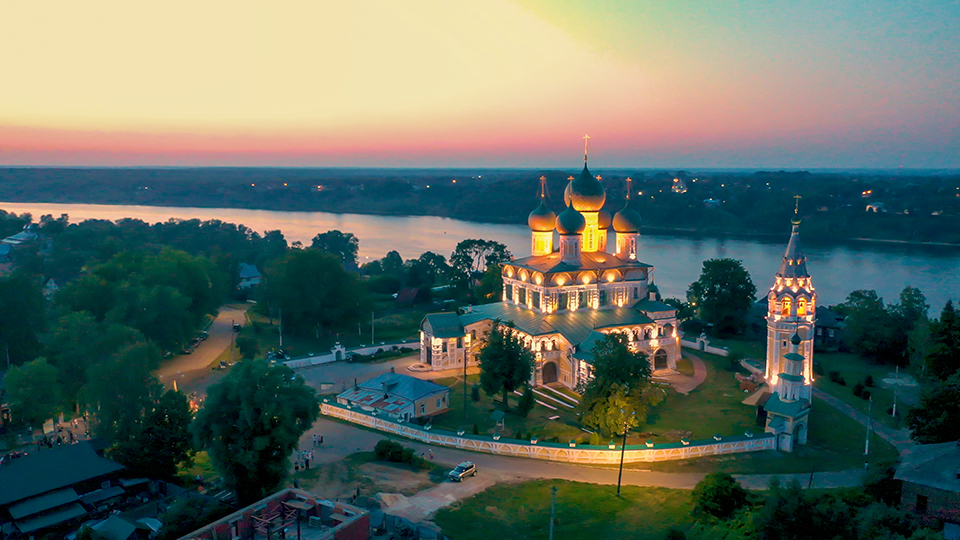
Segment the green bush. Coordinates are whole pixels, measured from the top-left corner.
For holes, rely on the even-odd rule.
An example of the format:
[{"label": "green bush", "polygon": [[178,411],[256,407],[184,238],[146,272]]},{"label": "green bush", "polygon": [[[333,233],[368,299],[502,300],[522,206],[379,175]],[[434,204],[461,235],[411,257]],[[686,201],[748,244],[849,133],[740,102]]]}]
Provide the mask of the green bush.
[{"label": "green bush", "polygon": [[473,434],[475,435],[479,435],[479,429],[477,424],[474,424],[473,427]]},{"label": "green bush", "polygon": [[475,402],[479,402],[481,398],[480,391],[480,387],[478,384],[474,384],[471,388],[471,399]]},{"label": "green bush", "polygon": [[589,444],[592,445],[598,446],[602,444],[602,441],[600,436],[599,433],[593,432],[595,433],[591,433],[589,440]]},{"label": "green bush", "polygon": [[857,383],[853,388],[852,390],[854,395],[858,397],[860,397],[864,391],[865,388],[863,384],[859,383]]},{"label": "green bush", "polygon": [[531,386],[526,386],[518,404],[518,414],[523,417],[527,417],[529,413],[533,408],[535,404],[534,396]]},{"label": "green bush", "polygon": [[694,510],[697,514],[705,514],[724,519],[729,517],[737,510],[748,504],[748,492],[729,473],[711,473],[698,483],[693,492]]},{"label": "green bush", "polygon": [[875,383],[874,382],[873,376],[868,374],[865,379],[864,384],[867,387],[873,387]]}]

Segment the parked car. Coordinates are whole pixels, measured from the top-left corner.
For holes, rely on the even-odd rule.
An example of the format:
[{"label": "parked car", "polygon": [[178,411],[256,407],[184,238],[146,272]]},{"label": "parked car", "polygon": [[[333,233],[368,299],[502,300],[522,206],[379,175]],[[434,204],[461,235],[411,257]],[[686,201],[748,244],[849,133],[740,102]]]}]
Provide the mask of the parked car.
[{"label": "parked car", "polygon": [[240,332],[242,327],[239,323],[234,323],[233,326],[233,331],[236,332]]},{"label": "parked car", "polygon": [[476,476],[477,472],[477,468],[475,464],[469,461],[465,461],[456,466],[449,474],[449,478],[453,481],[459,482],[468,477]]},{"label": "parked car", "polygon": [[200,333],[199,331],[198,338],[201,340],[206,340],[209,336],[209,332],[207,331],[201,331]]}]

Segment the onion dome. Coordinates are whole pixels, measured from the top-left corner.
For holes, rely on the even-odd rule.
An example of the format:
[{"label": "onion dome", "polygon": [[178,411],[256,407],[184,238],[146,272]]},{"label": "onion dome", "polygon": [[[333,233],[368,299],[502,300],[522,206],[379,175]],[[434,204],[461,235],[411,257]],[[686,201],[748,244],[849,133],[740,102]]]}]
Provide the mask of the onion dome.
[{"label": "onion dome", "polygon": [[559,214],[556,220],[556,228],[560,235],[570,235],[582,233],[586,226],[585,218],[581,213],[568,204],[567,208]]},{"label": "onion dome", "polygon": [[794,345],[798,345],[800,344],[802,340],[798,333],[796,331],[791,338],[791,343]]},{"label": "onion dome", "polygon": [[528,224],[531,230],[538,232],[552,232],[556,224],[557,217],[555,213],[547,208],[542,198],[540,205],[528,215]]},{"label": "onion dome", "polygon": [[604,188],[600,181],[591,175],[586,164],[580,174],[572,181],[567,186],[564,192],[564,197],[565,203],[572,205],[574,209],[583,212],[595,212],[601,210],[606,197]]},{"label": "onion dome", "polygon": [[616,232],[621,233],[639,233],[642,220],[640,214],[632,208],[629,198],[624,207],[613,216],[613,227]]},{"label": "onion dome", "polygon": [[604,230],[609,229],[612,223],[612,219],[610,213],[605,210],[600,210],[598,214],[598,228]]}]

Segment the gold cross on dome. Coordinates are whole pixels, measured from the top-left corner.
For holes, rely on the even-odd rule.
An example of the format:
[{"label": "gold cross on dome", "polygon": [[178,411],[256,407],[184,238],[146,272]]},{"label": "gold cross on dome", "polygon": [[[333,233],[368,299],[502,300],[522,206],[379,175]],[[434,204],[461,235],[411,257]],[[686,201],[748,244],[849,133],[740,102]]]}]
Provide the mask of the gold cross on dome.
[{"label": "gold cross on dome", "polygon": [[795,200],[795,214],[798,214],[799,202],[799,201],[802,197],[798,195],[796,195],[794,196]]},{"label": "gold cross on dome", "polygon": [[546,182],[547,180],[544,174],[539,178],[541,185],[541,199],[545,199]]},{"label": "gold cross on dome", "polygon": [[632,178],[628,177],[626,179],[627,188],[626,191],[626,199],[630,199],[630,194],[632,182]]},{"label": "gold cross on dome", "polygon": [[583,139],[584,139],[585,143],[584,152],[584,162],[587,163],[588,155],[588,147],[589,135],[584,135]]}]

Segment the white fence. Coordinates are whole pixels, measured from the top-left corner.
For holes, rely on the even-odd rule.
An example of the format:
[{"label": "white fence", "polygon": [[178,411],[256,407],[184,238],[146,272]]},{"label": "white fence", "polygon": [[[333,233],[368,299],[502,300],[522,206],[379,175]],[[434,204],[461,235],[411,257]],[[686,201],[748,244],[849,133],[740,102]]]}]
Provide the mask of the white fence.
[{"label": "white fence", "polygon": [[[508,456],[584,464],[619,464],[621,449],[615,445],[594,446],[525,441],[512,439],[496,440],[490,436],[460,434],[439,430],[428,430],[413,424],[399,422],[357,409],[325,401],[321,406],[321,412],[326,415],[377,430],[425,443],[460,449]],[[718,440],[691,441],[687,444],[673,443],[646,445],[627,445],[624,454],[624,462],[630,463],[678,460],[713,455],[741,453],[775,449],[775,437],[771,434],[762,433],[755,436],[722,437]]]},{"label": "white fence", "polygon": [[419,341],[391,343],[366,347],[350,349],[341,349],[339,359],[335,348],[330,354],[316,355],[293,359],[283,362],[287,367],[295,369],[315,366],[333,362],[346,358],[349,353],[368,355],[376,352],[381,349],[387,351],[394,347],[416,350],[420,350],[420,345]]},{"label": "white fence", "polygon": [[725,357],[729,355],[729,350],[725,348],[710,346],[708,340],[703,339],[699,339],[696,341],[692,341],[681,339],[680,342],[681,346],[702,351],[713,354]]}]

